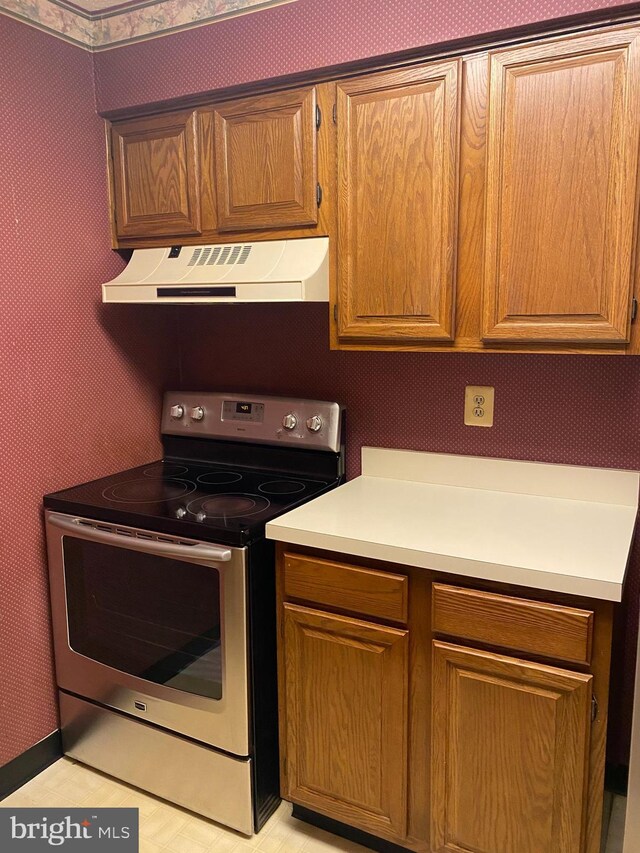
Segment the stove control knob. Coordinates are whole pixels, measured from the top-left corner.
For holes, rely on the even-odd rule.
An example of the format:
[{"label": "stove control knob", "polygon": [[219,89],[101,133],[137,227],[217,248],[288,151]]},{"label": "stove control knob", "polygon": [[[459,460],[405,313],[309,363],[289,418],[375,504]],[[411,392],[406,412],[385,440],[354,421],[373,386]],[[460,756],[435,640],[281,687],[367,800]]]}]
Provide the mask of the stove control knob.
[{"label": "stove control knob", "polygon": [[181,419],[184,415],[184,407],[181,405],[175,405],[171,407],[170,412],[171,418],[177,420]]},{"label": "stove control knob", "polygon": [[176,511],[175,514],[178,519],[180,519],[184,518],[187,514],[187,510],[183,507],[179,507]]},{"label": "stove control knob", "polygon": [[205,409],[201,406],[195,406],[190,411],[190,418],[194,421],[202,421],[205,415]]},{"label": "stove control knob", "polygon": [[196,520],[201,523],[205,521],[207,517],[205,512],[201,511],[199,512],[198,512],[196,516]]},{"label": "stove control knob", "polygon": [[298,421],[296,415],[292,413],[288,413],[283,419],[282,424],[285,429],[289,430],[293,430],[297,425]]},{"label": "stove control knob", "polygon": [[306,423],[308,430],[315,433],[321,430],[323,423],[322,419],[319,415],[315,415],[307,419]]}]

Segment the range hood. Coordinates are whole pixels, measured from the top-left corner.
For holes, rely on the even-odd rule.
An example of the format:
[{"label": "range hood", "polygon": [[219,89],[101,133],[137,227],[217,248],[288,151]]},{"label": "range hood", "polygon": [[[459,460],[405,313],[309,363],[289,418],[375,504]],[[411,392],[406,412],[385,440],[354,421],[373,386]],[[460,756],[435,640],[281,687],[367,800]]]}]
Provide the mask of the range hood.
[{"label": "range hood", "polygon": [[180,304],[266,302],[327,302],[329,298],[329,284],[328,237],[289,240],[134,250],[128,265],[118,277],[103,285],[103,303],[176,303]]}]

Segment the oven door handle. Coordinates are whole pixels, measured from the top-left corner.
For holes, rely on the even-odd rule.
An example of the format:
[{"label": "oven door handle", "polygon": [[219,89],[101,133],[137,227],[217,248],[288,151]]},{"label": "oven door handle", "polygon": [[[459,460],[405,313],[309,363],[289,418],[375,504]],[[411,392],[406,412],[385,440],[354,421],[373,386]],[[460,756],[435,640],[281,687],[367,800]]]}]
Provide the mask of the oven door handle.
[{"label": "oven door handle", "polygon": [[109,544],[154,555],[210,562],[227,562],[231,560],[232,554],[230,549],[204,543],[192,545],[137,538],[134,533],[129,535],[100,530],[88,524],[84,523],[82,519],[69,517],[58,513],[49,513],[48,522],[64,531],[88,540]]}]

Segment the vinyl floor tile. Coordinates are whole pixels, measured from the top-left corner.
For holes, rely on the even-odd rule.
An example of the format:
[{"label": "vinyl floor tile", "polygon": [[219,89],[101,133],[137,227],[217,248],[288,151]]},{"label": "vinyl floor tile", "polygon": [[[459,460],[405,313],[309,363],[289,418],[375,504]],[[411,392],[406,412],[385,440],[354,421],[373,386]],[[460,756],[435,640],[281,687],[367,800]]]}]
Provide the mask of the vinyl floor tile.
[{"label": "vinyl floor tile", "polygon": [[0,807],[127,807],[139,809],[140,823],[140,853],[367,853],[366,849],[292,818],[290,805],[284,802],[259,834],[249,838],[125,784],[66,757],[56,762],[17,791],[0,802]]},{"label": "vinyl floor tile", "polygon": [[613,800],[608,830],[606,846],[604,853],[622,853],[624,844],[624,833],[626,809],[626,798],[618,795],[615,795]]},{"label": "vinyl floor tile", "polygon": [[212,845],[202,844],[185,835],[181,831],[163,848],[170,853],[208,853],[211,850],[216,848]]},{"label": "vinyl floor tile", "polygon": [[[282,803],[272,818],[258,835],[249,838],[166,802],[67,758],[62,758],[2,802],[0,807],[114,807],[121,806],[140,809],[140,853],[366,853],[365,848],[293,819],[289,803]],[[606,800],[602,853],[623,853],[624,824],[626,804],[625,798],[617,796]]]}]

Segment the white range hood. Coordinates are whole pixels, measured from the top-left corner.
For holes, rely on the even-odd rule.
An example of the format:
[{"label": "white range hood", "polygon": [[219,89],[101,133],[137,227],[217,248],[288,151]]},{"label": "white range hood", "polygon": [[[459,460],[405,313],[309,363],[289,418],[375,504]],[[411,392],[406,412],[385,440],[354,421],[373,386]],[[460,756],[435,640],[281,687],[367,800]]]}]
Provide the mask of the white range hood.
[{"label": "white range hood", "polygon": [[181,304],[263,302],[327,302],[329,298],[329,284],[328,237],[289,240],[134,250],[129,264],[117,278],[103,285],[103,303],[177,303]]}]

